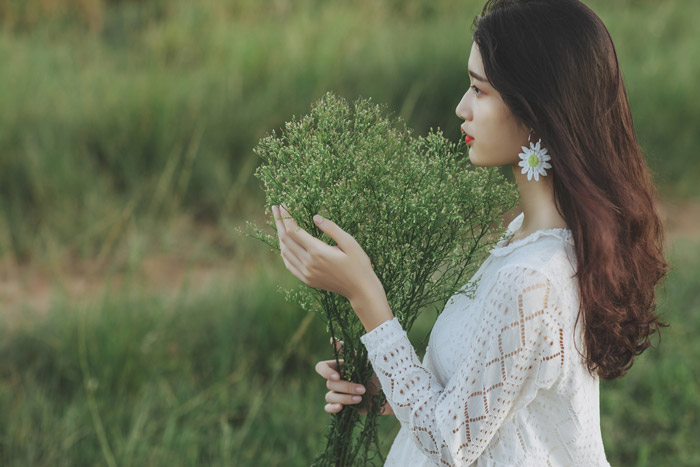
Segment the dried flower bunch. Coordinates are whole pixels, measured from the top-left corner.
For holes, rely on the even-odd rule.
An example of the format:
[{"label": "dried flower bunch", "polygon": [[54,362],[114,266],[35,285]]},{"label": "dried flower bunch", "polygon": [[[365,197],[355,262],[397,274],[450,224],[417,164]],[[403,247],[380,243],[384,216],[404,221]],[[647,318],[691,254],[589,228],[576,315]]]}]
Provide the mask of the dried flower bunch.
[{"label": "dried flower bunch", "polygon": [[[476,168],[470,165],[462,143],[459,147],[445,139],[440,132],[431,131],[426,137],[416,137],[397,119],[390,118],[382,107],[362,98],[350,105],[343,99],[329,93],[312,106],[311,114],[287,123],[279,136],[273,133],[260,141],[255,151],[263,160],[255,175],[264,183],[267,208],[284,203],[300,227],[331,244],[335,244],[314,225],[312,218],[315,213],[332,220],[355,238],[364,249],[385,289],[392,311],[406,330],[410,329],[422,309],[431,304],[441,307],[450,296],[458,292],[470,293],[465,284],[496,239],[494,228],[501,229],[500,217],[517,202],[517,190],[494,169]],[[318,313],[325,322],[332,337],[344,342],[344,378],[368,386],[373,372],[359,338],[365,331],[345,297],[302,285],[287,292],[288,298],[297,302],[306,310]],[[357,406],[348,406],[334,416],[327,437],[327,449],[317,460],[318,465],[369,465],[379,458],[376,423],[379,409],[385,400],[380,391]],[[255,236],[278,250],[277,238],[255,227]],[[367,409],[367,415],[359,414],[362,408]]]}]

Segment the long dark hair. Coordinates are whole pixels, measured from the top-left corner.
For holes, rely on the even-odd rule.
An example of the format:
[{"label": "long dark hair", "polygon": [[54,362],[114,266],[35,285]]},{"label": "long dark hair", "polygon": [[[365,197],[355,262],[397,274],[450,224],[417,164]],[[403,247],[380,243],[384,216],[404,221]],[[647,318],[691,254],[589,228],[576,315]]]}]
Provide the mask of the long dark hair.
[{"label": "long dark hair", "polygon": [[662,324],[655,314],[655,286],[669,269],[663,255],[663,231],[655,205],[655,189],[638,143],[614,45],[608,31],[598,16],[579,0],[489,0],[474,24],[474,40],[482,56],[487,78],[516,117],[536,133],[552,156],[554,190],[557,207],[573,234],[577,263],[577,276],[581,306],[577,321],[584,325],[585,358],[589,370],[604,379],[611,379],[624,375],[638,355],[651,346],[650,337]]}]

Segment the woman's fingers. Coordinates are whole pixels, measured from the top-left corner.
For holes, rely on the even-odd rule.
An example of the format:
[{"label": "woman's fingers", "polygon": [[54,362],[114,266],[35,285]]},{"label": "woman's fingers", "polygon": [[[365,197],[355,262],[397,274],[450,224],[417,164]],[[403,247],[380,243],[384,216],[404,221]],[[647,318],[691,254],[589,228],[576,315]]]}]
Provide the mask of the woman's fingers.
[{"label": "woman's fingers", "polygon": [[296,260],[294,261],[301,266],[310,256],[308,252],[304,249],[297,243],[287,235],[285,235],[280,239],[281,245],[281,250],[285,247],[287,255],[292,257]]},{"label": "woman's fingers", "polygon": [[[349,381],[341,380],[339,372],[337,370],[335,360],[319,361],[315,367],[315,371],[322,377],[327,380],[326,387],[332,391],[356,395],[361,395],[365,393],[366,389],[363,385]],[[339,361],[342,365],[344,361],[341,359]]]},{"label": "woman's fingers", "polygon": [[282,220],[279,210],[277,206],[272,206],[271,209],[272,209],[273,217],[278,237],[283,234],[286,233],[286,229]]},{"label": "woman's fingers", "polygon": [[324,408],[324,409],[327,413],[332,414],[340,412],[342,410],[343,406],[342,404],[326,404]]},{"label": "woman's fingers", "polygon": [[[329,390],[326,394],[325,399],[327,403],[324,407],[325,412],[332,414],[340,412],[345,405],[351,405],[360,403],[363,399],[363,395],[367,392],[363,385],[340,379],[340,375],[337,370],[338,365],[335,360],[327,360],[316,363],[315,370],[318,374],[326,379],[326,385]],[[342,345],[342,341],[334,342],[339,349]],[[360,410],[361,414],[367,413],[366,407]],[[338,364],[342,365],[344,361],[338,359]]]},{"label": "woman's fingers", "polygon": [[342,380],[336,381],[329,379],[326,384],[327,388],[331,391],[344,394],[357,395],[363,395],[366,391],[365,387],[360,384]]},{"label": "woman's fingers", "polygon": [[[312,286],[317,286],[314,275],[310,273],[309,267],[311,263],[312,257],[310,249],[317,251],[324,247],[331,248],[319,240],[314,238],[298,227],[287,211],[283,207],[277,206],[272,206],[272,209],[278,236],[281,254],[287,268],[296,277],[307,285]],[[302,232],[308,237],[322,246],[313,245],[309,246],[311,244],[310,240],[304,240],[304,244],[298,243]]]},{"label": "woman's fingers", "polygon": [[[315,365],[315,370],[319,375],[328,380],[336,381],[340,380],[340,375],[338,372],[335,360],[327,360],[325,361],[320,361]],[[340,358],[339,362],[341,365],[345,362]]]},{"label": "woman's fingers", "polygon": [[[283,230],[283,234],[279,236],[279,227],[278,229],[278,233],[280,240],[280,244],[285,246],[299,261],[308,260],[310,256],[309,252],[301,245],[296,241],[294,231],[299,228],[286,211],[280,210],[279,208],[273,207],[277,212],[282,225]],[[290,219],[293,224],[294,225],[290,225]]]},{"label": "woman's fingers", "polygon": [[[306,276],[305,274],[305,267],[302,262],[285,244],[281,242],[280,245],[280,251],[286,267],[300,280],[304,281]],[[293,269],[289,267],[291,265]]]},{"label": "woman's fingers", "polygon": [[286,268],[296,277],[305,283],[306,273],[306,269],[303,262],[300,258],[307,253],[287,235],[287,230],[283,221],[278,207],[272,206],[273,215],[277,231],[281,254]]},{"label": "woman's fingers", "polygon": [[283,204],[278,207],[278,211],[280,214],[286,230],[287,235],[303,248],[305,250],[310,250],[317,248],[330,247],[326,243],[316,238],[300,227],[289,213],[286,206]]},{"label": "woman's fingers", "polygon": [[318,228],[331,237],[336,243],[340,249],[346,252],[355,247],[356,243],[353,237],[343,230],[336,224],[332,221],[325,219],[319,215],[315,215],[313,219]]},{"label": "woman's fingers", "polygon": [[325,400],[330,404],[352,405],[360,403],[362,400],[362,396],[356,395],[339,393],[334,391],[330,391],[326,393]]}]

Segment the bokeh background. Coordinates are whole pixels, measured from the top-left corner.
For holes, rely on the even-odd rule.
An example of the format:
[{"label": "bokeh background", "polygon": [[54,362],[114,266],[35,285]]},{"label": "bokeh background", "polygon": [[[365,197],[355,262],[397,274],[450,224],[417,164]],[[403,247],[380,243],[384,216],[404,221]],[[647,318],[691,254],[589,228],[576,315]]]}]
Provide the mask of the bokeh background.
[{"label": "bokeh background", "polygon": [[[263,193],[253,174],[257,161],[252,149],[260,138],[294,116],[308,113],[311,103],[330,90],[351,100],[361,95],[385,104],[420,134],[439,126],[455,141],[460,135],[454,108],[468,85],[466,70],[472,18],[480,11],[481,0],[140,0],[0,0],[0,466],[308,465],[322,447],[327,417],[323,412],[325,385],[312,369],[317,360],[330,357],[327,333],[318,319],[283,301],[277,289],[294,281],[267,247],[236,232],[247,220],[264,224]],[[670,324],[659,347],[645,352],[624,379],[601,384],[601,422],[608,458],[615,466],[700,465],[700,240],[700,159],[696,148],[700,118],[700,39],[697,32],[700,4],[697,0],[587,0],[608,26],[620,56],[638,134],[659,187],[660,206],[667,232],[667,254],[673,268],[659,294],[659,311]],[[399,427],[395,419],[384,417],[381,428],[385,452]],[[420,348],[435,315],[427,313],[411,335]]]}]

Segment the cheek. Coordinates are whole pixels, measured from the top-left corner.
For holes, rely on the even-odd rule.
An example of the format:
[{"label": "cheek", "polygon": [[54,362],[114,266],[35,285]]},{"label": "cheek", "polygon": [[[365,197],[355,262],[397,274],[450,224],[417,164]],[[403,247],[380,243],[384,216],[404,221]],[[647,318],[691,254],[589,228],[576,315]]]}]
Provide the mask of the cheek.
[{"label": "cheek", "polygon": [[519,151],[519,146],[513,144],[511,139],[503,137],[505,135],[499,134],[497,138],[494,139],[491,145],[491,152],[493,159],[493,163],[496,165],[504,165],[516,163],[519,159],[518,155]]},{"label": "cheek", "polygon": [[527,145],[528,130],[514,118],[509,111],[501,114],[501,130],[498,139],[498,143],[502,154],[511,161],[519,161],[518,155],[521,151],[521,146]]},{"label": "cheek", "polygon": [[527,140],[527,130],[520,125],[510,113],[499,107],[489,108],[484,107],[479,119],[481,130],[479,144],[474,146],[474,155],[470,158],[475,165],[490,166],[497,166],[514,164],[519,161],[520,146],[525,145]]},{"label": "cheek", "polygon": [[471,106],[476,139],[470,151],[470,159],[476,166],[497,166],[514,164],[519,161],[518,155],[521,151],[520,147],[527,144],[528,131],[514,116],[502,100],[498,96],[488,95],[474,99]]}]

